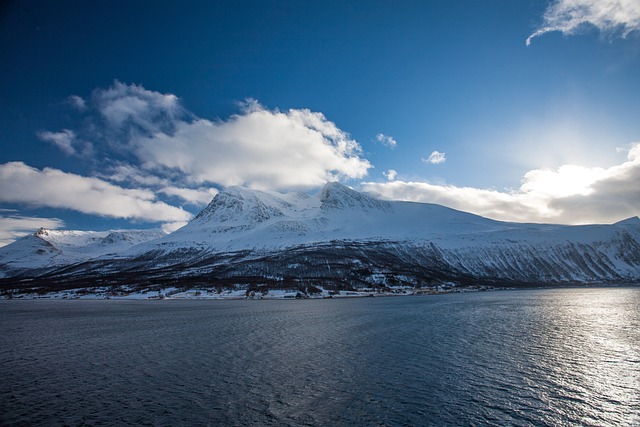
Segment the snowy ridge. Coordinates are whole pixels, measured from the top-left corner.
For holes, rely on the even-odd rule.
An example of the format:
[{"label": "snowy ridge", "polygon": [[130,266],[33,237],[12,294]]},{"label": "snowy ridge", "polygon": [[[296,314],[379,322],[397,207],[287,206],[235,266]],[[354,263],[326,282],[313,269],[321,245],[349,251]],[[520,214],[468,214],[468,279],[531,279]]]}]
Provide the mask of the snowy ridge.
[{"label": "snowy ridge", "polygon": [[[175,286],[177,282],[202,286],[227,286],[252,284],[286,288],[304,283],[350,288],[374,284],[385,286],[398,283],[406,287],[450,281],[466,284],[529,285],[640,282],[640,219],[636,217],[610,225],[569,226],[502,222],[432,204],[380,200],[336,183],[329,183],[316,194],[293,193],[287,194],[233,187],[217,194],[209,205],[185,227],[159,238],[135,241],[127,232],[123,235],[74,232],[58,232],[44,236],[30,236],[0,250],[0,263],[7,276],[16,265],[30,266],[32,276],[60,283],[85,283],[88,277],[110,283],[159,284]],[[43,263],[26,262],[25,255],[40,253]],[[42,270],[38,268],[55,265],[65,268]]]},{"label": "snowy ridge", "polygon": [[[256,191],[235,187],[219,193],[207,207],[186,226],[157,242],[162,250],[167,251],[195,247],[206,248],[213,252],[218,252],[250,249],[273,250],[331,240],[411,240],[417,236],[432,237],[470,231],[478,232],[501,229],[508,229],[514,226],[436,205],[404,202],[383,201],[355,191],[337,183],[328,183],[318,194],[311,196],[301,193],[284,194]],[[141,246],[133,249],[138,254],[151,249]]]},{"label": "snowy ridge", "polygon": [[164,232],[158,229],[148,230],[116,230],[99,232],[93,231],[51,230],[41,228],[33,234],[22,238],[0,249],[0,277],[32,270],[52,268],[58,266],[63,266],[88,260],[92,258],[114,254],[124,251],[135,245],[143,243],[165,236]]},{"label": "snowy ridge", "polygon": [[383,211],[390,209],[392,203],[377,199],[349,188],[336,182],[332,182],[325,185],[320,193],[319,197],[322,209],[326,210],[339,209],[354,209],[362,211],[377,210]]}]

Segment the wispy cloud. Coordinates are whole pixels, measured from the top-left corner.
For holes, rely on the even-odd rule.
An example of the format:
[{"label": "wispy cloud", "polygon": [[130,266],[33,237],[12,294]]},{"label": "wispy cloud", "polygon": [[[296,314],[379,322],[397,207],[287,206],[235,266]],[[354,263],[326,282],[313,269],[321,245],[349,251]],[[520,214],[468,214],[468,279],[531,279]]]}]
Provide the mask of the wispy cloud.
[{"label": "wispy cloud", "polygon": [[444,152],[434,151],[426,158],[422,158],[423,163],[434,164],[441,164],[445,162],[446,160],[446,156]]},{"label": "wispy cloud", "polygon": [[363,182],[363,189],[389,199],[436,203],[500,220],[526,222],[542,222],[576,224],[583,223],[609,223],[640,214],[640,143],[635,143],[630,146],[626,161],[608,168],[590,168],[573,165],[564,165],[557,169],[538,169],[530,171],[524,175],[521,187],[513,191],[503,191],[448,185],[436,185],[424,182],[410,182],[396,181],[383,183]]},{"label": "wispy cloud", "polygon": [[594,26],[603,33],[612,34],[618,34],[626,38],[631,32],[640,30],[640,2],[636,0],[555,0],[546,10],[543,17],[543,23],[526,39],[526,46],[530,45],[533,38],[549,32],[558,31],[566,35],[574,35],[588,25]]},{"label": "wispy cloud", "polygon": [[187,114],[177,96],[148,90],[141,86],[133,84],[129,85],[116,81],[111,87],[104,89],[97,89],[93,92],[91,101],[92,107],[97,109],[106,122],[108,130],[116,130],[125,129],[130,132],[136,130],[144,132],[161,132],[171,131],[175,121],[183,119]]},{"label": "wispy cloud", "polygon": [[0,188],[0,202],[19,203],[39,207],[65,208],[84,213],[117,218],[134,219],[157,222],[173,222],[189,220],[192,215],[182,209],[157,200],[153,192],[144,190],[123,188],[93,177],[86,177],[51,168],[37,169],[20,162],[11,162],[0,165],[0,181],[4,183]]},{"label": "wispy cloud", "polygon": [[113,164],[105,167],[103,172],[98,173],[96,176],[102,179],[117,183],[127,184],[136,187],[152,188],[155,189],[171,185],[171,182],[168,178],[156,175],[143,169],[137,165],[120,162],[116,162]]},{"label": "wispy cloud", "polygon": [[167,195],[176,197],[184,201],[185,203],[201,207],[208,204],[218,192],[216,189],[207,189],[203,188],[197,189],[181,188],[173,186],[168,186],[160,189],[160,192]]},{"label": "wispy cloud", "polygon": [[91,144],[87,142],[79,141],[75,132],[64,128],[62,131],[58,132],[42,131],[37,134],[41,140],[52,144],[55,146],[68,156],[87,156],[92,154],[93,148]]},{"label": "wispy cloud", "polygon": [[41,227],[52,229],[62,228],[66,224],[61,219],[53,218],[29,217],[5,211],[0,213],[0,247],[8,244],[19,238],[26,236]]},{"label": "wispy cloud", "polygon": [[376,141],[382,144],[383,145],[393,149],[397,146],[397,142],[393,137],[385,135],[381,133],[380,133],[376,135]]},{"label": "wispy cloud", "polygon": [[392,169],[390,169],[386,172],[383,172],[383,174],[387,179],[389,181],[394,181],[397,176],[397,171]]},{"label": "wispy cloud", "polygon": [[85,100],[81,97],[76,95],[70,95],[67,100],[69,104],[79,111],[84,111],[87,109],[87,105]]}]

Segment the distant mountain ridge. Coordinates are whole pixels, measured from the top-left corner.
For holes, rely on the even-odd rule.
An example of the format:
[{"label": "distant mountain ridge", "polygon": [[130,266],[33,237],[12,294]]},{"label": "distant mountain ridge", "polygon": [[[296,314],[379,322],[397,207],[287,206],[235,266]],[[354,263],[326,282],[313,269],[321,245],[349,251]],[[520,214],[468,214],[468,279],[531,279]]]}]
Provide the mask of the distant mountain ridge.
[{"label": "distant mountain ridge", "polygon": [[[100,235],[89,232],[47,232],[61,237],[28,236],[0,249],[0,270],[6,278],[3,286],[10,286],[18,278],[26,278],[41,286],[85,286],[101,284],[130,284],[141,287],[168,284],[206,287],[242,285],[253,286],[290,287],[312,284],[338,288],[355,288],[369,286],[424,286],[447,281],[463,284],[522,285],[528,286],[600,283],[640,283],[640,219],[636,217],[610,225],[570,226],[500,222],[433,204],[381,200],[338,183],[328,183],[317,194],[295,193],[283,194],[234,186],[222,191],[186,226],[168,235],[140,232]],[[64,244],[65,238],[76,243]]]},{"label": "distant mountain ridge", "polygon": [[100,231],[49,230],[41,227],[34,234],[26,236],[0,249],[0,277],[15,274],[22,274],[55,268],[85,261],[97,257],[124,251],[131,247],[167,235],[160,229],[142,230],[122,230]]}]

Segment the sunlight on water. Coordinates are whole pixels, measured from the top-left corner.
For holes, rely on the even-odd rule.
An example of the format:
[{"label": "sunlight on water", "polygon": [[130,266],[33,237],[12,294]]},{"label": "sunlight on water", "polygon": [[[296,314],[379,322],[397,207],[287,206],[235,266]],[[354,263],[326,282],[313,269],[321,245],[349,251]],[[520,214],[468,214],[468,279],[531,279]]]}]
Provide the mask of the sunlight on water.
[{"label": "sunlight on water", "polygon": [[640,288],[513,291],[435,296],[302,301],[163,301],[150,302],[102,301],[8,301],[0,303],[0,367],[0,425],[104,424],[131,425],[440,425],[639,426],[640,418]]},{"label": "sunlight on water", "polygon": [[640,386],[640,357],[638,353],[640,338],[637,310],[640,306],[637,293],[621,291],[609,292],[597,288],[583,291],[557,291],[548,296],[546,310],[553,311],[546,314],[544,340],[544,366],[550,366],[549,405],[553,404],[563,411],[563,417],[582,425],[630,425],[634,424],[618,409],[640,407],[640,396],[637,391]]}]

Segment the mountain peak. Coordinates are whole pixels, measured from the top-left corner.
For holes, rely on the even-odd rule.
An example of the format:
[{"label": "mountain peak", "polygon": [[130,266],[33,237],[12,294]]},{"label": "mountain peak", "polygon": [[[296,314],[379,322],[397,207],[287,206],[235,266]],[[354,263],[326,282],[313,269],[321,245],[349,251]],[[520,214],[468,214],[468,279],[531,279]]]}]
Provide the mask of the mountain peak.
[{"label": "mountain peak", "polygon": [[199,213],[191,222],[227,222],[248,221],[252,223],[257,223],[262,222],[274,217],[279,217],[283,216],[282,209],[286,208],[289,204],[274,194],[238,186],[232,186],[218,193],[204,210]]},{"label": "mountain peak", "polygon": [[612,226],[569,226],[504,223],[436,205],[395,201],[383,201],[332,181],[311,197],[301,193],[284,194],[234,187],[221,191],[194,221],[175,232],[157,239],[152,230],[141,233],[110,231],[98,232],[42,229],[0,249],[0,277],[37,276],[43,285],[53,283],[46,275],[62,282],[67,280],[95,282],[96,273],[110,279],[121,274],[122,281],[146,287],[151,282],[209,283],[224,286],[251,278],[249,283],[264,283],[280,286],[310,281],[352,287],[398,283],[413,286],[440,280],[513,284],[544,284],[640,282],[640,218],[634,217]]},{"label": "mountain peak", "polygon": [[323,188],[320,193],[321,208],[326,209],[353,209],[376,210],[387,210],[392,205],[388,202],[377,199],[365,194],[352,189],[338,182],[328,182]]},{"label": "mountain peak", "polygon": [[43,227],[40,227],[34,234],[34,236],[48,236],[48,230]]}]

